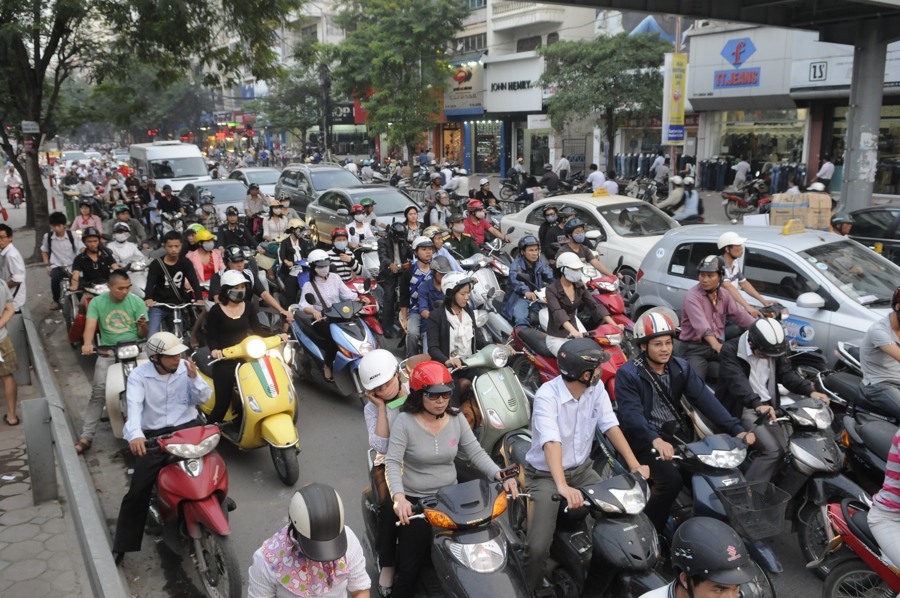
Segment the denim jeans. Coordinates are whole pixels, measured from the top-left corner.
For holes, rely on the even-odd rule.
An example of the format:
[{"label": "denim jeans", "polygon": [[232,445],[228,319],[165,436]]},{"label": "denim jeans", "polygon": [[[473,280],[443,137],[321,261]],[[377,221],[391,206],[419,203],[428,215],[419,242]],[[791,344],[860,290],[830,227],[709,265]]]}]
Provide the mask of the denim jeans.
[{"label": "denim jeans", "polygon": [[409,313],[407,316],[407,356],[412,356],[420,353],[420,341],[422,334],[422,318],[420,314],[416,313]]},{"label": "denim jeans", "polygon": [[512,308],[512,318],[514,326],[530,326],[530,319],[529,312],[533,312],[538,313],[543,305],[538,302],[530,302],[526,299],[518,297]]},{"label": "denim jeans", "polygon": [[164,320],[167,327],[171,332],[174,327],[174,312],[170,309],[153,306],[149,308],[148,338],[159,331]]}]

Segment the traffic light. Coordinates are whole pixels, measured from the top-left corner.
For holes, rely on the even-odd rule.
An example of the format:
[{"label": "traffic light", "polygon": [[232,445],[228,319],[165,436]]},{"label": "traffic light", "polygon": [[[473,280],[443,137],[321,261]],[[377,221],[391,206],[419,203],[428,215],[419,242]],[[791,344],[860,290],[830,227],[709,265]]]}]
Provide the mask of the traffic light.
[{"label": "traffic light", "polygon": [[148,129],[147,134],[152,137],[158,135],[159,131],[158,129]]}]

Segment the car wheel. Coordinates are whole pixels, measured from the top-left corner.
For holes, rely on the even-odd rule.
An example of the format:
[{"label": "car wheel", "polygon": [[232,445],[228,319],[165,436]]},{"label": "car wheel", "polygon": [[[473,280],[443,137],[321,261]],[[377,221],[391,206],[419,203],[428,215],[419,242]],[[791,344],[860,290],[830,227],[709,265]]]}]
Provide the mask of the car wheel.
[{"label": "car wheel", "polygon": [[622,275],[621,284],[621,294],[626,305],[629,305],[636,295],[636,273],[631,268],[624,268],[619,271]]}]

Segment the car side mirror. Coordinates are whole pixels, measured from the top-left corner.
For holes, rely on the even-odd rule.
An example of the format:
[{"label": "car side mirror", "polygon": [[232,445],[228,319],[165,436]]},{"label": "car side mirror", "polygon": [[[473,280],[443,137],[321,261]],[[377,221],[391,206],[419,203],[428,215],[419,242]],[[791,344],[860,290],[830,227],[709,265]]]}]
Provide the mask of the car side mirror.
[{"label": "car side mirror", "polygon": [[341,208],[336,211],[337,215],[343,216],[347,216],[349,215],[349,211],[345,208]]},{"label": "car side mirror", "polygon": [[825,299],[817,293],[813,292],[807,292],[800,294],[796,301],[797,307],[801,308],[818,309],[825,307]]},{"label": "car side mirror", "polygon": [[311,293],[307,293],[305,296],[306,302],[311,305],[315,304],[316,300],[315,296]]},{"label": "car side mirror", "polygon": [[586,239],[594,241],[599,240],[602,236],[602,231],[595,229],[587,231],[585,235]]}]

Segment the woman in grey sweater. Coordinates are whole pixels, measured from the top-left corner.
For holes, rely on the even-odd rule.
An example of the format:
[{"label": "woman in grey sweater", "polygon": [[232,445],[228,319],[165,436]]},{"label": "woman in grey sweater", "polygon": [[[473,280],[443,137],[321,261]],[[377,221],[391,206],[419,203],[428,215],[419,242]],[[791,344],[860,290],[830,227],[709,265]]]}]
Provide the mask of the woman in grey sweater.
[{"label": "woman in grey sweater", "polygon": [[[422,519],[410,520],[413,506],[422,497],[435,494],[439,489],[456,483],[455,458],[459,452],[490,479],[500,479],[500,469],[478,443],[465,419],[458,416],[459,411],[449,405],[453,382],[451,375],[444,365],[434,361],[426,361],[416,366],[410,376],[410,394],[399,415],[390,428],[390,438],[386,460],[386,473],[395,511],[401,524],[395,562],[396,572],[391,598],[412,598],[415,594],[419,571],[431,553],[432,531],[430,524]],[[514,479],[504,481],[504,489],[515,497],[519,493]]]}]

